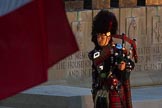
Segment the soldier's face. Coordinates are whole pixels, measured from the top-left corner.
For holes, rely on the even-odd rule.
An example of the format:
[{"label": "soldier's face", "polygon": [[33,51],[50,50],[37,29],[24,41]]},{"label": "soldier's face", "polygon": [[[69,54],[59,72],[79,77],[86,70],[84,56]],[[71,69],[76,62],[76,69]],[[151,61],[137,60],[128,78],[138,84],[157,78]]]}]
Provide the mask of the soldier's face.
[{"label": "soldier's face", "polygon": [[102,47],[108,45],[109,41],[110,41],[111,37],[106,35],[107,34],[99,34],[98,33],[97,38],[98,45]]}]

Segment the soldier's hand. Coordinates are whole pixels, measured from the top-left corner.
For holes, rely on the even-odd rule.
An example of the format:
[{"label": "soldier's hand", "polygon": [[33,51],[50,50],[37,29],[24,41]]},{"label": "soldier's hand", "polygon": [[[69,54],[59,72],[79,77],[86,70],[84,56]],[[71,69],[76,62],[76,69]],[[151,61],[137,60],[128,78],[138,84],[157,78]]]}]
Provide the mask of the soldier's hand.
[{"label": "soldier's hand", "polygon": [[126,66],[126,62],[123,61],[122,60],[118,66],[118,69],[122,71],[125,70]]}]

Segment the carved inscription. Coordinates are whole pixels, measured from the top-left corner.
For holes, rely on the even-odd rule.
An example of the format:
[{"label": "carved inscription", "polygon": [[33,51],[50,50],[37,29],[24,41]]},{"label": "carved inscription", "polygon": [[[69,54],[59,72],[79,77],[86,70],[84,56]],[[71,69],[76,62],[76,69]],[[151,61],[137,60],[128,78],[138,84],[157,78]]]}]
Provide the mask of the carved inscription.
[{"label": "carved inscription", "polygon": [[146,64],[140,65],[142,64],[137,64],[134,70],[134,71],[138,72],[149,71],[155,71],[162,70],[162,63],[158,63],[154,64],[148,63],[150,64]]},{"label": "carved inscription", "polygon": [[138,29],[137,25],[138,23],[138,19],[135,17],[128,17],[130,18],[126,18],[126,28],[127,26],[126,30],[128,30],[126,32],[130,38],[137,38],[138,33]]},{"label": "carved inscription", "polygon": [[138,63],[136,64],[135,71],[139,72],[142,71],[155,71],[162,70],[162,50],[161,52],[162,46],[152,46],[154,47],[149,47],[137,48],[138,54],[139,54],[138,59]]},{"label": "carved inscription", "polygon": [[160,21],[160,16],[154,16],[153,19],[153,32],[152,30],[153,34],[152,40],[154,44],[161,43],[162,43],[162,23]]},{"label": "carved inscription", "polygon": [[[64,73],[65,78],[70,80],[73,79],[83,79],[90,78],[91,76],[91,62],[88,57],[88,52],[85,52],[81,51],[74,54],[72,55],[56,65],[55,67],[55,71],[62,71],[66,73]],[[138,62],[135,67],[134,71],[138,72],[147,71],[155,71],[162,70],[162,50],[161,52],[162,46],[154,46],[152,47],[145,47],[137,48],[138,58]]]},{"label": "carved inscription", "polygon": [[65,74],[67,80],[68,79],[83,79],[91,76],[91,62],[88,57],[88,52],[80,52],[82,51],[78,52],[77,53],[72,55],[56,65],[55,67],[55,71],[64,71],[66,75]]}]

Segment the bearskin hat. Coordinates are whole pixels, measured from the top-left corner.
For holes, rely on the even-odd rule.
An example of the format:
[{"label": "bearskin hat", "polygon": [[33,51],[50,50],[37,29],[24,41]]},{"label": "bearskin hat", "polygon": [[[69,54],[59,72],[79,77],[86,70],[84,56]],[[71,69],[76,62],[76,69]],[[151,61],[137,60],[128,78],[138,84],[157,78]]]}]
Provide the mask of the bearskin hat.
[{"label": "bearskin hat", "polygon": [[96,47],[98,46],[97,41],[97,35],[98,33],[102,33],[107,34],[105,33],[110,32],[112,34],[116,34],[118,26],[118,23],[116,17],[114,13],[110,12],[107,10],[101,10],[95,17],[93,20],[92,27],[92,43],[93,41]]}]

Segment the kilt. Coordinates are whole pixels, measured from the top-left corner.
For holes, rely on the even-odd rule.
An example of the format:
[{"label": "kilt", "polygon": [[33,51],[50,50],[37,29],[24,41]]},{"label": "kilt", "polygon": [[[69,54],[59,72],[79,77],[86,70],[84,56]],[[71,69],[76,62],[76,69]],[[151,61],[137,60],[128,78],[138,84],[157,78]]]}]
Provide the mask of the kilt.
[{"label": "kilt", "polygon": [[110,90],[109,93],[109,107],[107,108],[125,108],[126,100],[125,99],[124,88],[122,85],[121,88],[119,92],[115,90]]},{"label": "kilt", "polygon": [[124,84],[122,84],[120,89],[118,93],[118,91],[113,89],[114,90],[103,90],[101,89],[96,92],[96,94],[92,94],[95,96],[93,96],[95,100],[94,101],[94,108],[132,108],[131,90],[130,87],[130,80],[127,80],[122,83]]}]

